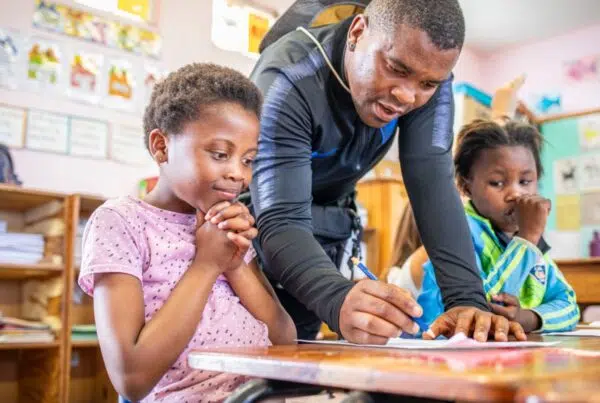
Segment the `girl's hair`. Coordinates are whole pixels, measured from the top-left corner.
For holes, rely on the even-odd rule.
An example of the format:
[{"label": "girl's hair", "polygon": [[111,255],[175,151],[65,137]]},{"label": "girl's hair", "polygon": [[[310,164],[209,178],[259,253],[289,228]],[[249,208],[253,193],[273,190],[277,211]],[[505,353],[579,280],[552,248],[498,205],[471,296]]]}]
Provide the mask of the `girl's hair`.
[{"label": "girl's hair", "polygon": [[422,245],[421,239],[418,230],[410,202],[407,202],[401,216],[396,232],[395,236],[391,266],[401,267],[404,263],[411,255],[415,251]]},{"label": "girl's hair", "polygon": [[454,159],[455,173],[459,189],[464,189],[465,182],[470,176],[472,167],[482,151],[488,149],[505,146],[522,146],[530,150],[535,161],[538,178],[542,176],[543,170],[540,157],[543,139],[540,133],[534,126],[516,121],[509,120],[502,124],[489,120],[475,120],[462,128],[457,137],[457,142]]},{"label": "girl's hair", "polygon": [[148,138],[151,131],[155,129],[160,129],[167,134],[179,133],[185,124],[199,119],[203,109],[212,105],[225,102],[231,102],[236,103],[260,117],[262,102],[262,96],[259,89],[244,75],[233,69],[209,63],[194,63],[185,66],[169,74],[166,78],[155,85],[148,105],[145,110],[144,119],[145,144],[148,149]]}]

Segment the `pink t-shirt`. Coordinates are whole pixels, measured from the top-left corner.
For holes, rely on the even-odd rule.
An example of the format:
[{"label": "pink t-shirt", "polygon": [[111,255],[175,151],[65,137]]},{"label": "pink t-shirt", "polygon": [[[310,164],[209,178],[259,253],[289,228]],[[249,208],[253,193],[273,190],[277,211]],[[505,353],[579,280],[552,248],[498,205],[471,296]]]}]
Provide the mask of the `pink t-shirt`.
[{"label": "pink t-shirt", "polygon": [[[83,233],[83,253],[79,283],[86,293],[93,295],[94,273],[125,273],[140,279],[144,295],[145,318],[148,322],[162,306],[190,264],[195,254],[195,241],[196,219],[195,215],[177,213],[163,210],[131,197],[122,197],[105,203],[94,212]],[[270,344],[266,325],[253,317],[239,301],[224,276],[219,276],[208,299],[200,322],[192,339],[175,363],[167,372],[143,402],[209,402],[222,401],[232,390],[248,379],[242,376],[189,369],[187,363],[188,352],[192,349],[222,346],[265,346]],[[172,326],[177,327],[177,318],[173,318]]]}]

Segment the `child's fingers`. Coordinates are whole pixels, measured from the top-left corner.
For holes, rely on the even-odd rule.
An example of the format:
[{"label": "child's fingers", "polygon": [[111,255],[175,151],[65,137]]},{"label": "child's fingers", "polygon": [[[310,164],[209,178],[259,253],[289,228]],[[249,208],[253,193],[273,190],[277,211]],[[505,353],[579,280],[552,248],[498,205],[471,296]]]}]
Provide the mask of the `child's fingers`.
[{"label": "child's fingers", "polygon": [[251,241],[256,238],[256,237],[258,234],[258,230],[254,227],[253,227],[248,230],[243,232],[239,232],[237,235],[239,235]]},{"label": "child's fingers", "polygon": [[520,303],[518,299],[518,298],[513,295],[506,293],[502,293],[498,295],[494,299],[496,302],[503,303],[508,306],[515,306],[520,307]]},{"label": "child's fingers", "polygon": [[218,225],[218,229],[226,230],[234,232],[241,232],[246,231],[252,227],[252,223],[247,218],[240,216],[235,217],[225,221],[221,221]]},{"label": "child's fingers", "polygon": [[496,304],[490,304],[493,313],[507,318],[510,318],[510,313],[507,307]]},{"label": "child's fingers", "polygon": [[229,206],[216,213],[211,219],[211,223],[216,224],[229,219],[236,217],[242,217],[249,221],[254,226],[254,218],[249,212],[246,206],[239,203]]},{"label": "child's fingers", "polygon": [[210,208],[206,214],[205,219],[206,220],[208,221],[218,213],[231,205],[231,203],[227,201],[223,201],[214,205]]},{"label": "child's fingers", "polygon": [[247,250],[250,246],[251,244],[250,240],[246,239],[246,238],[239,235],[231,232],[227,232],[227,238],[236,245],[239,249],[243,250]]}]

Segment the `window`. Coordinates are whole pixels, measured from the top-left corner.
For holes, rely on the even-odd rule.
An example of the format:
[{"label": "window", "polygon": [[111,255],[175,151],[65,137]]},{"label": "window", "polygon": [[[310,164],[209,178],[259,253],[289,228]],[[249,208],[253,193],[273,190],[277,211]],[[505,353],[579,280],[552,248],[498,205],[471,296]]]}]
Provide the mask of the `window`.
[{"label": "window", "polygon": [[75,0],[76,3],[128,18],[146,22],[150,22],[154,19],[153,12],[154,0]]}]

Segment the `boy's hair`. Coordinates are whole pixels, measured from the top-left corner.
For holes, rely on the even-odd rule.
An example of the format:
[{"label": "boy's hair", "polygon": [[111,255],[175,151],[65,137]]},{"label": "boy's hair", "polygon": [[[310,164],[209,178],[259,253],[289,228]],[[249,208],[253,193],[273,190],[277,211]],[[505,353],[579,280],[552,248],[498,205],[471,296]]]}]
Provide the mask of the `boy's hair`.
[{"label": "boy's hair", "polygon": [[369,23],[384,32],[389,32],[402,23],[426,32],[433,44],[440,50],[461,49],[464,43],[465,31],[465,23],[463,14],[458,0],[372,0],[365,10],[365,14],[369,19]]},{"label": "boy's hair", "polygon": [[454,159],[455,173],[459,188],[463,189],[466,180],[470,177],[471,169],[477,159],[482,151],[488,149],[505,146],[522,146],[530,150],[533,156],[535,161],[538,178],[542,176],[543,172],[540,155],[542,147],[543,139],[538,130],[532,125],[510,120],[502,125],[490,120],[475,120],[462,128],[457,137],[457,142]]},{"label": "boy's hair", "polygon": [[262,102],[262,96],[259,89],[245,76],[233,69],[209,63],[194,63],[185,66],[171,73],[167,77],[156,84],[153,90],[150,101],[144,112],[144,139],[147,150],[149,147],[148,141],[150,132],[155,129],[159,129],[168,134],[179,133],[185,124],[199,119],[203,108],[219,103],[226,102],[236,103],[260,117]]}]

